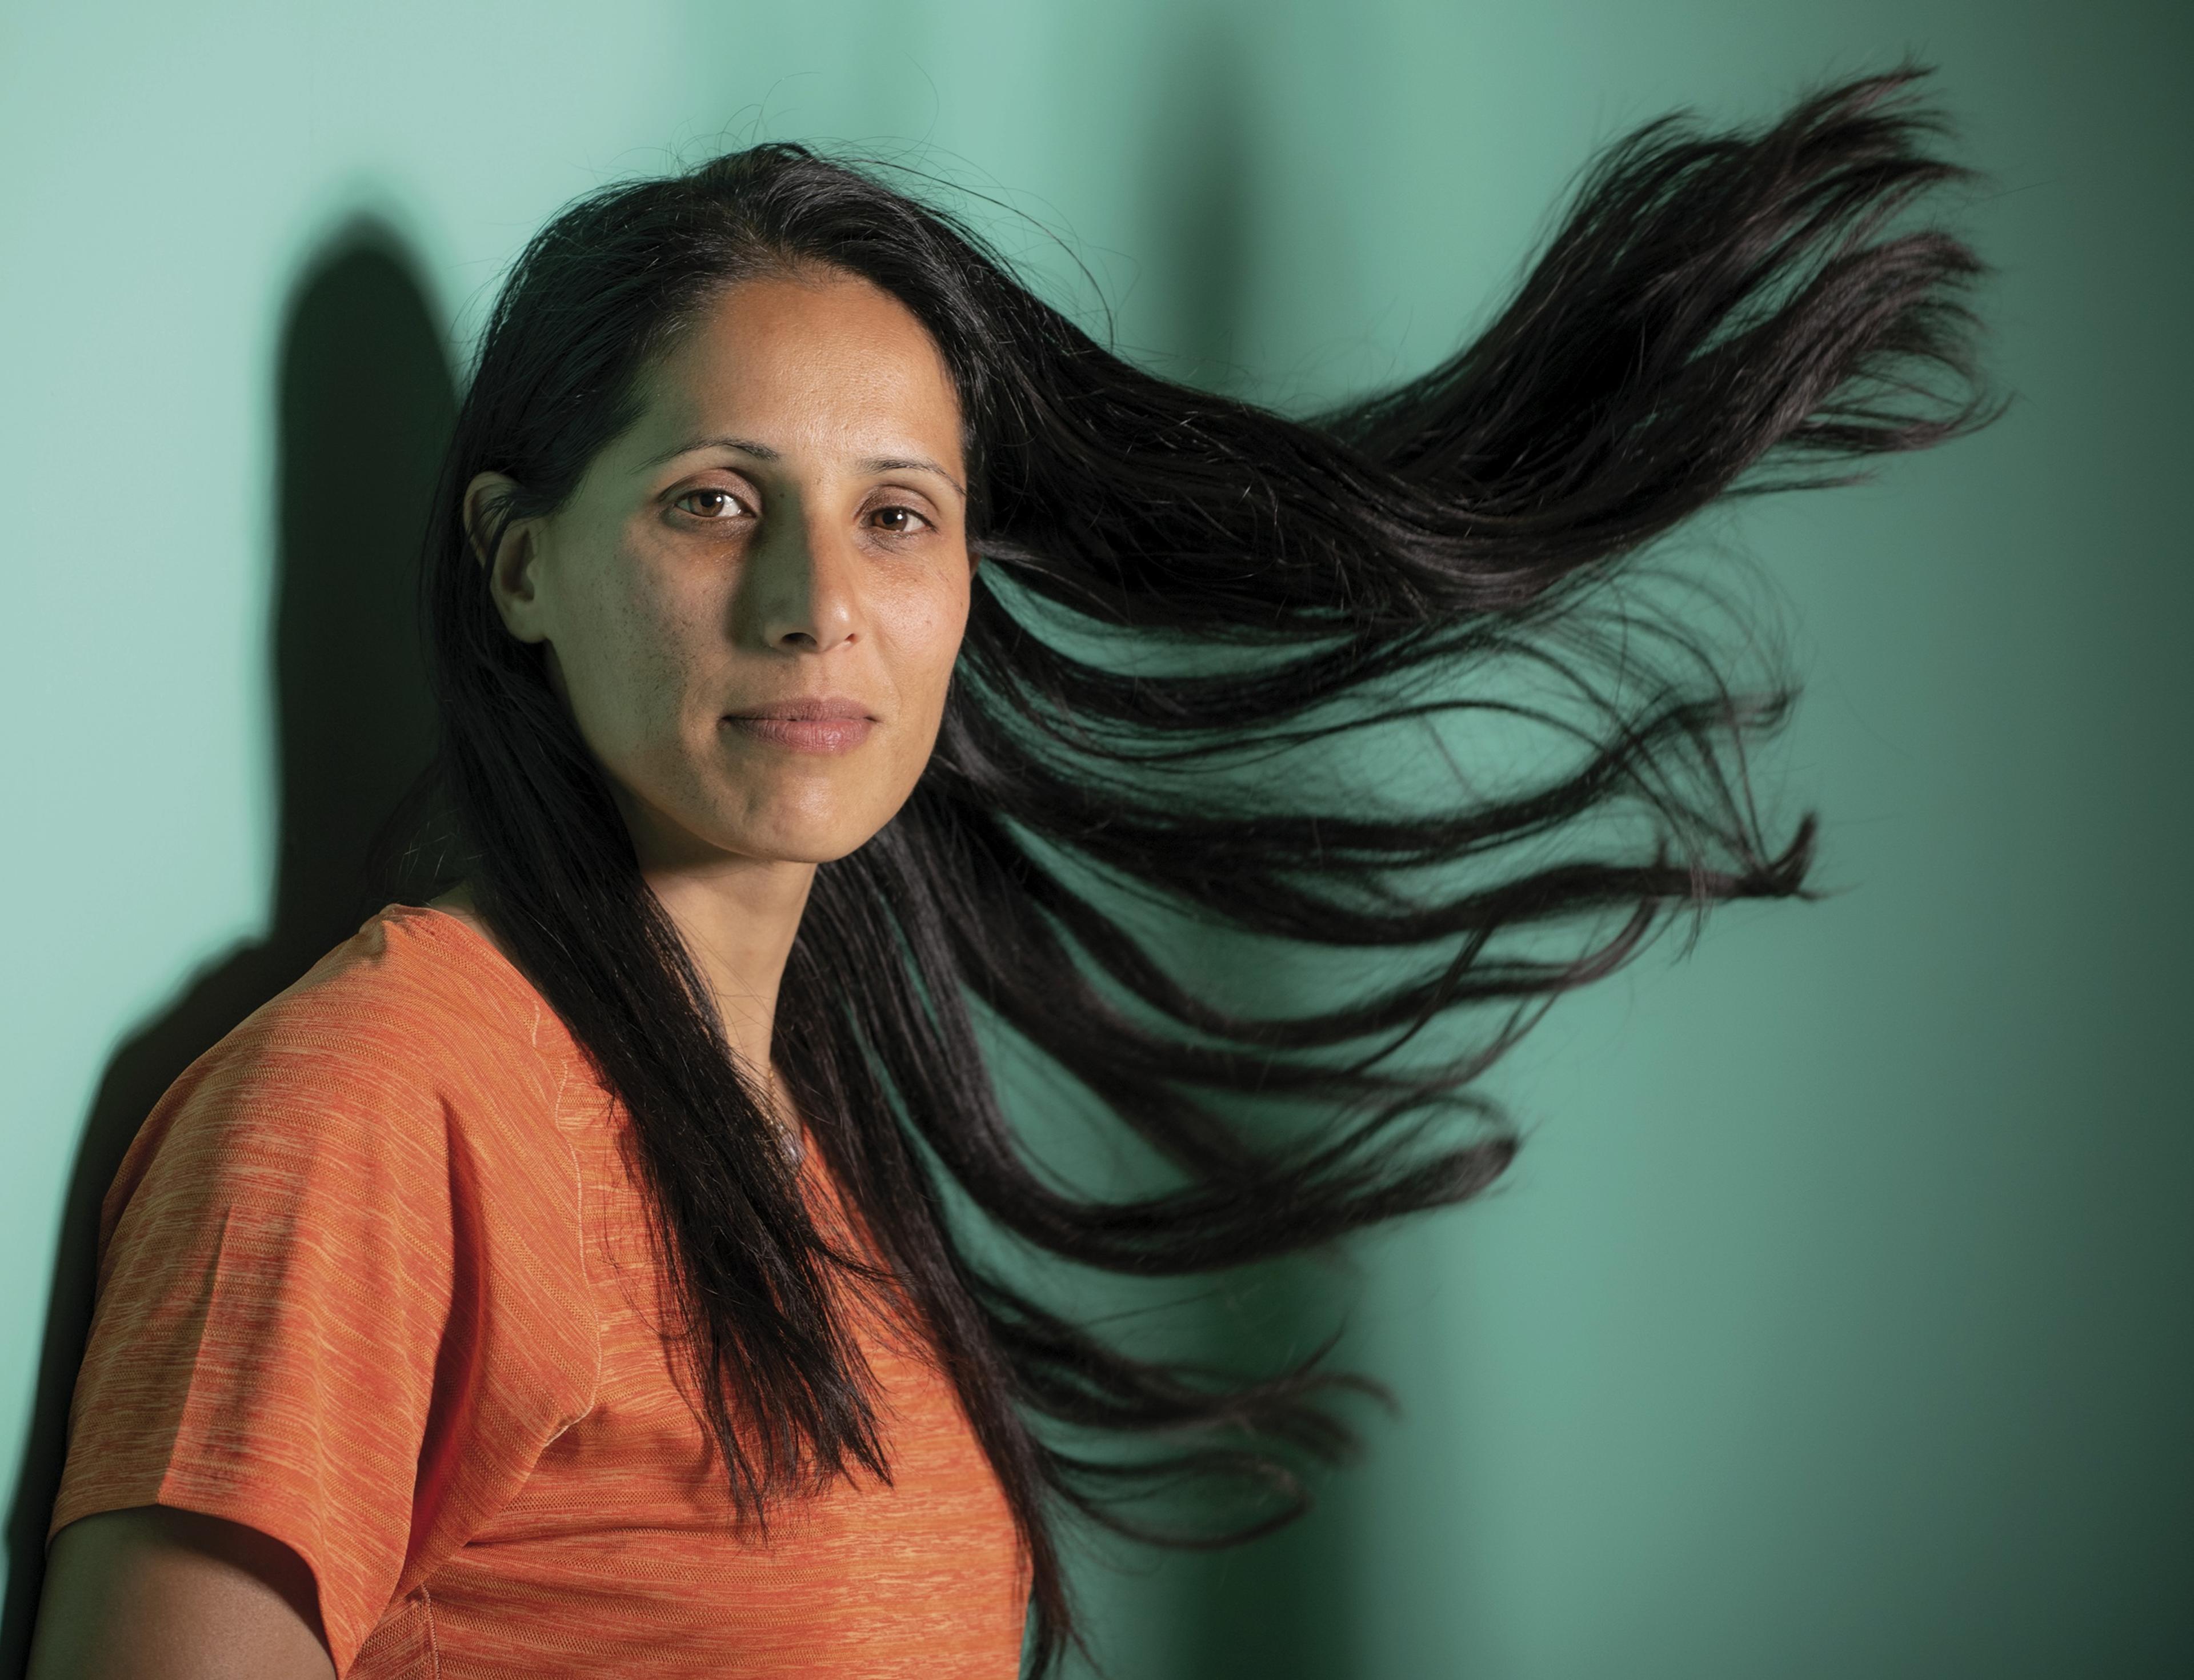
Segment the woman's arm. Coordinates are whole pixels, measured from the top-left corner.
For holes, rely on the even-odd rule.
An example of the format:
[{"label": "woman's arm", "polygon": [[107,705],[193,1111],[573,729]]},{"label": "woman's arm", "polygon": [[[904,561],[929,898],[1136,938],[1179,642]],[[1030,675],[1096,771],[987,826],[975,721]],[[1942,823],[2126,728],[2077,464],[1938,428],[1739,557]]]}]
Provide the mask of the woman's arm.
[{"label": "woman's arm", "polygon": [[242,1524],[166,1507],[149,1506],[92,1516],[68,1524],[53,1540],[26,1680],[333,1680],[333,1665],[320,1636],[316,1583],[305,1562],[286,1545]]}]

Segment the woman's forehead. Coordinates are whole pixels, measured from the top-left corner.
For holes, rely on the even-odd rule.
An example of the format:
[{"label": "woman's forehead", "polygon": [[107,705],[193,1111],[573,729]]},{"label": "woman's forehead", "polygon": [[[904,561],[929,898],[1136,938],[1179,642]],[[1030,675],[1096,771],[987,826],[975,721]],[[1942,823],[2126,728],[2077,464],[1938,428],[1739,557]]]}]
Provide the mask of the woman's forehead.
[{"label": "woman's forehead", "polygon": [[865,279],[835,274],[817,278],[773,276],[742,282],[716,296],[649,373],[644,411],[636,427],[649,451],[679,447],[679,439],[728,436],[757,441],[780,453],[795,449],[932,457],[956,470],[961,424],[956,392],[941,354],[922,324],[904,304]]}]

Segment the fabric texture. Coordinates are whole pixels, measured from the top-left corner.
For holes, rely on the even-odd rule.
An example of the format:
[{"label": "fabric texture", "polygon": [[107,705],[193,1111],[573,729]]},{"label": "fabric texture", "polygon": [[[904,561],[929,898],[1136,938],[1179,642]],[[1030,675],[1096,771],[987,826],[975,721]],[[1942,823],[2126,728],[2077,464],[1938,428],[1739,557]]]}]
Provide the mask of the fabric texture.
[{"label": "fabric texture", "polygon": [[[949,1384],[910,1338],[871,1324],[862,1340],[885,1403],[893,1479],[842,1483],[773,1512],[766,1539],[735,1533],[727,1489],[660,1330],[660,1276],[643,1199],[622,1149],[623,1115],[539,994],[471,926],[443,912],[392,907],[198,1061],[154,1109],[125,1160],[103,1210],[96,1313],[72,1408],[69,1455],[51,1528],[101,1511],[161,1504],[241,1522],[286,1543],[312,1568],[337,1674],[365,1680],[425,1676],[1013,1677],[1019,1670],[1028,1579],[1008,1511]],[[837,1207],[818,1150],[802,1169],[821,1218]]]}]

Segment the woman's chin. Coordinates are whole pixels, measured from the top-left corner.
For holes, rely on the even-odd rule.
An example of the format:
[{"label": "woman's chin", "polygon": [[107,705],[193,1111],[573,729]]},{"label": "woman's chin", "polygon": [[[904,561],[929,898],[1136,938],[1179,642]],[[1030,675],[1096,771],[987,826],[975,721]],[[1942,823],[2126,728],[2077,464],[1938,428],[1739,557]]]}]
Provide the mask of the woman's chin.
[{"label": "woman's chin", "polygon": [[732,856],[753,861],[817,865],[835,862],[858,850],[877,833],[884,823],[841,817],[833,819],[781,821],[726,826],[709,837],[717,848]]}]

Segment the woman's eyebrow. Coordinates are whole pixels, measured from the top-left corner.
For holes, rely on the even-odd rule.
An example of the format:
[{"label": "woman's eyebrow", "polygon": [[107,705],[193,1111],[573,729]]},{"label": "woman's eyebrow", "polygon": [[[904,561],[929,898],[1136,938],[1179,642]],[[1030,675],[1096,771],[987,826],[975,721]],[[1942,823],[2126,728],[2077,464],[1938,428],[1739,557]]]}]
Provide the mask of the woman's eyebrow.
[{"label": "woman's eyebrow", "polygon": [[782,459],[781,451],[754,440],[729,436],[698,438],[681,444],[643,462],[642,471],[669,462],[681,456],[710,448],[722,448],[750,455],[761,460],[774,462]]},{"label": "woman's eyebrow", "polygon": [[877,473],[897,470],[916,470],[928,472],[943,479],[964,497],[966,491],[961,482],[939,463],[925,457],[880,457],[866,459],[855,463],[863,473]]}]

